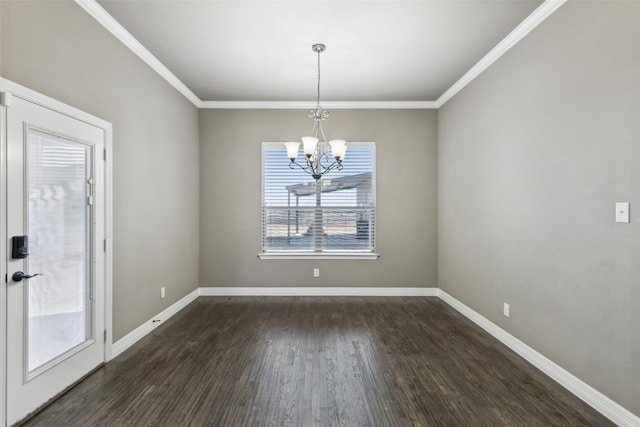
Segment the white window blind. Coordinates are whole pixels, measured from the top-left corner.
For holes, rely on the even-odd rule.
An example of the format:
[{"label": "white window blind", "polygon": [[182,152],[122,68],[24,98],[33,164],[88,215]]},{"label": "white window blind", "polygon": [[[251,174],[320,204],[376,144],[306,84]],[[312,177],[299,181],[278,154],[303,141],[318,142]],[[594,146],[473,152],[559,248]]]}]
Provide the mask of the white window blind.
[{"label": "white window blind", "polygon": [[[350,255],[371,254],[375,253],[375,143],[349,143],[342,170],[332,170],[316,183],[312,177],[295,166],[291,170],[284,143],[262,143],[262,252],[266,254],[288,253],[297,255],[338,254]],[[306,162],[301,146],[297,161]]]}]

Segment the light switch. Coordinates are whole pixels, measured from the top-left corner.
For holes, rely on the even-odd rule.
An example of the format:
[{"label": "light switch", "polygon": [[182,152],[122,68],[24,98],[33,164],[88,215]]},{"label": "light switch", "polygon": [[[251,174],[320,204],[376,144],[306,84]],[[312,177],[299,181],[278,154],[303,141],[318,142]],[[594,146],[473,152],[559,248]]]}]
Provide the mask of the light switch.
[{"label": "light switch", "polygon": [[616,203],[615,208],[616,206],[616,222],[619,223],[629,223],[630,221],[629,208],[629,202],[619,202],[621,203]]}]

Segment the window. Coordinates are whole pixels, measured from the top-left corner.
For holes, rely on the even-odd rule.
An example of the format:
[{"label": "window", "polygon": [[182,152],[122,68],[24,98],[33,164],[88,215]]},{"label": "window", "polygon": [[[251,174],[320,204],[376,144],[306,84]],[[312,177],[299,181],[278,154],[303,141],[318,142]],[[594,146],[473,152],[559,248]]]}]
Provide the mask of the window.
[{"label": "window", "polygon": [[[375,247],[375,143],[349,143],[342,170],[332,170],[316,182],[311,176],[296,167],[291,170],[284,143],[262,143],[262,251],[261,258],[303,258],[308,257],[335,258],[377,258]],[[297,161],[304,160],[301,146]]]}]

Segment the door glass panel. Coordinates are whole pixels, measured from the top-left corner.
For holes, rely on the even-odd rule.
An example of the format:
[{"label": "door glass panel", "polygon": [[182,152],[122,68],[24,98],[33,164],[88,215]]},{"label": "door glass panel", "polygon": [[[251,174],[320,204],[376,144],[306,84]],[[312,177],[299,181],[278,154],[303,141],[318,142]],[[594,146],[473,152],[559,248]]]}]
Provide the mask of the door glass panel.
[{"label": "door glass panel", "polygon": [[29,256],[27,274],[43,274],[26,281],[25,288],[28,298],[27,322],[28,346],[28,373],[44,366],[91,338],[91,305],[90,300],[91,278],[90,246],[91,238],[91,208],[89,204],[91,168],[91,148],[84,144],[35,130],[28,130],[27,174]]}]

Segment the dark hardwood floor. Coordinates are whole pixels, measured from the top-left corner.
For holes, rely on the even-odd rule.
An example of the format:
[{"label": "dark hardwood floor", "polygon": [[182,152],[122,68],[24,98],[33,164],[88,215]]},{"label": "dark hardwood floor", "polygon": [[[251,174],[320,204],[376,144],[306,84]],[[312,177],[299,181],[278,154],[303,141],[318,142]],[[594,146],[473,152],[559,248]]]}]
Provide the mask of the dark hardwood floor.
[{"label": "dark hardwood floor", "polygon": [[443,426],[601,426],[613,424],[435,297],[201,297],[124,353],[103,367],[25,424],[31,426]]}]

